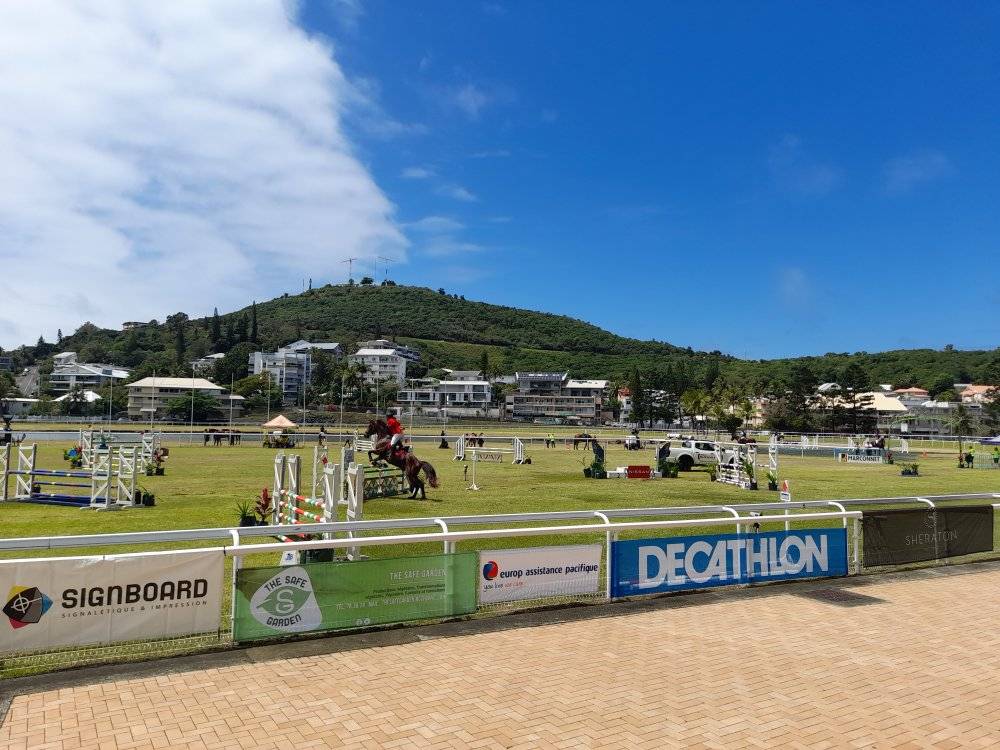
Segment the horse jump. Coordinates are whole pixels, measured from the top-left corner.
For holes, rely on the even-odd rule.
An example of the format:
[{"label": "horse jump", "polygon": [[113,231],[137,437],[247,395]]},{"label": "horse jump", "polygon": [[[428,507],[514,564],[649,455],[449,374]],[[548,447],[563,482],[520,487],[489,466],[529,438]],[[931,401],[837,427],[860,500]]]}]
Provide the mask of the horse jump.
[{"label": "horse jump", "polygon": [[155,454],[160,448],[161,437],[159,433],[140,433],[139,440],[126,440],[116,439],[112,436],[105,438],[104,434],[99,432],[95,436],[95,430],[86,430],[80,429],[78,441],[83,468],[88,468],[93,465],[95,452],[101,450],[100,446],[103,440],[106,448],[135,448],[140,465],[144,465],[152,461]]},{"label": "horse jump", "polygon": [[[118,510],[136,505],[136,474],[138,457],[135,448],[125,448],[97,450],[92,454],[93,464],[90,469],[64,470],[41,469],[37,467],[37,447],[33,444],[28,446],[5,446],[0,449],[0,502],[9,500],[101,510]],[[9,477],[14,477],[14,490],[10,494]],[[86,490],[86,494],[73,494],[71,489]],[[52,491],[42,491],[42,487],[53,488]]]},{"label": "horse jump", "polygon": [[521,464],[525,463],[525,450],[523,441],[517,437],[512,438],[512,447],[508,449],[504,448],[486,448],[482,445],[466,445],[466,439],[464,434],[456,440],[454,460],[461,461],[466,461],[466,452],[474,449],[481,450],[485,452],[496,452],[514,455],[511,464]]}]

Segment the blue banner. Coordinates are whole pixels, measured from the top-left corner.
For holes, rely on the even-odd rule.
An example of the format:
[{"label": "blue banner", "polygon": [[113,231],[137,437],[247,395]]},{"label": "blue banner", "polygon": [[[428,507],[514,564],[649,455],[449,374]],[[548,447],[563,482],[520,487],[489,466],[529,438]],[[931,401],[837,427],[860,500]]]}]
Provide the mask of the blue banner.
[{"label": "blue banner", "polygon": [[612,595],[622,597],[718,586],[805,578],[842,576],[848,573],[846,528],[831,528],[742,534],[729,534],[616,541],[612,546]]}]

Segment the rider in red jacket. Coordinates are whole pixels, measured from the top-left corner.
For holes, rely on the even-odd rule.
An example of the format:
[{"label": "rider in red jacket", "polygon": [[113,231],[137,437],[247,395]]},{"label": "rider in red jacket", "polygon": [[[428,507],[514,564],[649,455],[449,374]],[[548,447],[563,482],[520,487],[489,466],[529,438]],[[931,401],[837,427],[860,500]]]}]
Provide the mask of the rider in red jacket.
[{"label": "rider in red jacket", "polygon": [[391,434],[390,451],[396,451],[398,444],[403,440],[403,428],[393,412],[389,411],[386,415],[386,424]]}]

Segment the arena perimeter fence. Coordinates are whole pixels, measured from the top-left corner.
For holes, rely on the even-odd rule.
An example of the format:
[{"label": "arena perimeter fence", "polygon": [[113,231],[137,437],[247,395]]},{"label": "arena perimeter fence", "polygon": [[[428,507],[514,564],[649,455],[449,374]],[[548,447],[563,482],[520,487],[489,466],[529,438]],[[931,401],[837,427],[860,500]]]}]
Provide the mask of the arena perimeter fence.
[{"label": "arena perimeter fence", "polygon": [[[0,679],[98,663],[132,661],[235,647],[234,631],[236,585],[238,572],[274,567],[282,554],[360,551],[375,560],[401,559],[413,555],[458,556],[470,549],[515,554],[537,550],[570,550],[585,543],[599,548],[596,559],[600,569],[595,588],[585,591],[548,587],[542,595],[496,601],[485,596],[481,583],[470,616],[493,616],[520,609],[613,601],[616,587],[610,562],[619,542],[656,539],[711,538],[732,531],[737,539],[751,540],[776,532],[823,528],[844,530],[844,575],[894,570],[917,565],[937,565],[993,558],[1000,536],[994,519],[989,550],[914,563],[865,559],[864,517],[888,509],[933,511],[934,527],[925,525],[923,537],[948,540],[950,531],[937,528],[939,509],[968,507],[1000,509],[1000,493],[917,496],[628,509],[586,510],[543,513],[469,515],[256,527],[194,529],[148,532],[0,539],[0,558],[53,564],[75,553],[75,559],[102,560],[111,557],[140,564],[146,556],[168,554],[182,556],[203,551],[225,556],[220,617],[217,630],[189,635],[82,646],[11,651],[0,638]],[[94,550],[124,546],[148,545],[157,552],[93,554]],[[308,538],[284,543],[270,540],[277,536],[299,537],[307,531]],[[300,633],[304,636],[328,635],[339,627]],[[769,581],[760,578],[729,585],[759,585]],[[409,621],[434,621],[443,617],[405,617]],[[480,557],[477,579],[486,574]],[[687,589],[709,588],[690,581]]]}]

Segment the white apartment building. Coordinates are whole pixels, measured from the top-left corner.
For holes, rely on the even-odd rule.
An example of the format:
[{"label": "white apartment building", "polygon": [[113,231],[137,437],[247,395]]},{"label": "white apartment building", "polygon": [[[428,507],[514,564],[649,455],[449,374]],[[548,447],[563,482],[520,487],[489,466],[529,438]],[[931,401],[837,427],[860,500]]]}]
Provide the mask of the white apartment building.
[{"label": "white apartment building", "polygon": [[76,389],[97,389],[113,382],[122,382],[129,377],[129,370],[105,364],[89,363],[78,363],[76,352],[63,352],[54,356],[54,369],[48,377],[48,382],[53,393],[62,395]]},{"label": "white apartment building", "polygon": [[215,364],[226,356],[224,353],[213,353],[191,362],[192,369],[197,373],[204,374],[211,374],[214,370]]},{"label": "white apartment building", "polygon": [[389,349],[394,351],[400,356],[410,361],[417,362],[421,361],[421,355],[417,349],[385,339],[374,340],[358,342],[359,349]]},{"label": "white apartment building", "polygon": [[571,380],[566,372],[517,372],[516,376],[517,390],[506,396],[506,413],[508,418],[516,420],[547,420],[556,419],[574,423],[597,424],[609,415],[605,414],[605,392],[607,388],[607,380]]},{"label": "white apartment building", "polygon": [[296,403],[301,401],[304,388],[312,382],[313,360],[313,350],[322,350],[337,358],[343,355],[341,344],[334,342],[311,342],[300,340],[283,347],[272,353],[262,352],[253,352],[249,358],[249,373],[255,376],[265,371],[269,373],[272,381],[282,390],[283,400],[287,403]]},{"label": "white apartment building", "polygon": [[165,416],[168,402],[179,397],[191,397],[192,391],[205,393],[217,399],[219,403],[219,408],[223,415],[228,415],[231,409],[234,417],[241,415],[244,400],[242,396],[232,394],[225,389],[203,378],[185,378],[147,377],[126,386],[128,390],[128,414],[130,418],[140,419],[148,419]]},{"label": "white apartment building", "polygon": [[412,408],[416,412],[427,412],[438,414],[443,410],[457,416],[488,416],[492,395],[492,386],[485,380],[440,380],[432,378],[409,380],[406,385],[401,387],[397,395],[397,404],[405,410]]},{"label": "white apartment building", "polygon": [[356,353],[349,355],[348,360],[353,363],[362,365],[365,369],[364,378],[366,383],[372,384],[389,380],[393,380],[401,385],[405,384],[407,363],[410,359],[401,355],[395,349],[377,348],[361,348]]}]

